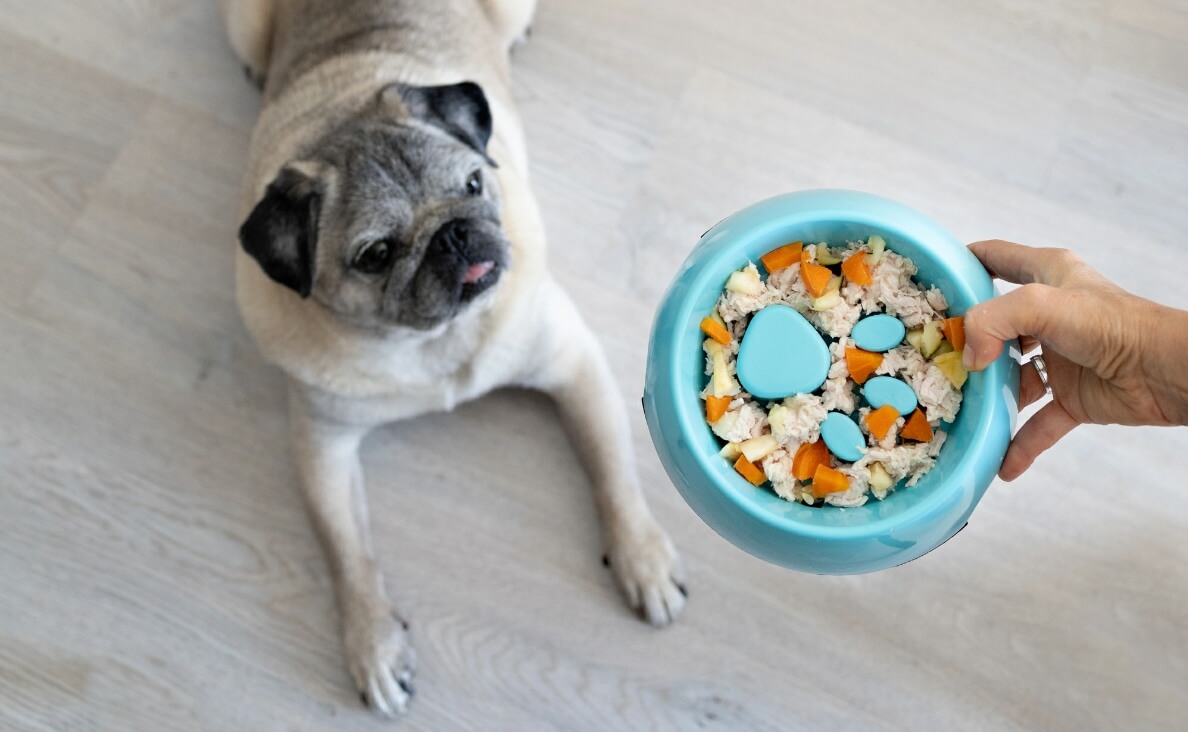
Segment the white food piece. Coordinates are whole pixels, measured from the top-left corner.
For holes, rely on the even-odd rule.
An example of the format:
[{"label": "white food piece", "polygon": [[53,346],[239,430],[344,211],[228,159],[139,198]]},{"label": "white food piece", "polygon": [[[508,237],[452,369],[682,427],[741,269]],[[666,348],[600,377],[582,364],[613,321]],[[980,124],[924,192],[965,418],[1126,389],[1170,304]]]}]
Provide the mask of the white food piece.
[{"label": "white food piece", "polygon": [[906,334],[906,339],[909,344],[918,351],[922,350],[923,327],[908,330]]},{"label": "white food piece", "polygon": [[876,369],[875,374],[880,375],[901,375],[906,379],[915,374],[924,371],[927,367],[927,362],[917,349],[909,345],[901,345],[885,353],[881,364]]},{"label": "white food piece", "polygon": [[943,339],[942,324],[939,320],[934,320],[924,324],[921,340],[921,353],[926,358],[932,357],[940,345]]},{"label": "white food piece", "polygon": [[816,262],[825,266],[839,264],[844,260],[837,257],[830,249],[826,243],[823,242],[816,245]]},{"label": "white food piece", "polygon": [[728,443],[719,451],[719,455],[730,462],[734,462],[741,453],[739,447],[739,443]]},{"label": "white food piece", "polygon": [[725,287],[726,290],[754,296],[760,295],[765,289],[755,265],[751,264],[742,270],[734,272],[729,277]]},{"label": "white food piece", "polygon": [[769,276],[767,283],[769,290],[777,296],[779,301],[792,307],[803,315],[810,310],[812,298],[807,291],[803,280],[800,276],[800,264],[795,264]]},{"label": "white food piece", "polygon": [[778,495],[786,500],[795,501],[795,495],[797,488],[797,484],[792,474],[792,458],[785,450],[781,449],[773,452],[762,459],[761,466],[765,475],[772,485],[773,489]]},{"label": "white food piece", "polygon": [[915,485],[927,470],[931,468],[939,451],[945,440],[947,433],[939,430],[930,443],[907,443],[888,449],[877,447],[870,448],[862,459],[854,467],[861,465],[869,470],[869,465],[873,462],[879,462],[894,481],[906,478],[908,487]]},{"label": "white food piece", "polygon": [[733,396],[742,391],[737,381],[732,375],[726,361],[725,354],[720,350],[711,355],[713,361],[712,390],[713,395],[718,397]]},{"label": "white food piece", "polygon": [[780,444],[774,435],[766,434],[743,441],[739,444],[739,448],[746,459],[752,462],[757,462],[779,448]]},{"label": "white food piece", "polygon": [[869,467],[870,478],[869,483],[872,493],[878,500],[883,500],[888,492],[893,486],[895,482],[880,462],[872,462]]},{"label": "white food piece", "polygon": [[940,368],[934,363],[928,363],[924,369],[906,377],[908,383],[916,393],[919,404],[925,411],[925,415],[930,423],[936,420],[942,420],[950,423],[955,419],[962,400],[962,392],[955,388]]},{"label": "white food piece", "polygon": [[810,394],[797,394],[784,400],[782,404],[773,407],[768,417],[772,432],[786,447],[793,447],[805,442],[812,442],[819,438],[820,424],[825,418],[828,412],[821,397]]},{"label": "white food piece", "polygon": [[935,309],[939,313],[948,309],[948,304],[944,295],[936,286],[932,286],[925,292],[925,297],[929,305]]},{"label": "white food piece", "polygon": [[845,491],[827,494],[823,500],[830,505],[842,507],[856,507],[864,505],[869,498],[867,494],[869,473],[864,466],[849,465],[840,467],[838,471],[846,475],[849,481],[849,488]]},{"label": "white food piece", "polygon": [[961,354],[953,352],[951,346],[949,352],[940,354],[934,359],[934,363],[945,375],[955,389],[960,389],[964,384],[968,377],[968,372],[963,366]]},{"label": "white food piece", "polygon": [[768,413],[768,419],[773,435],[782,442],[786,439],[787,434],[785,424],[788,417],[788,408],[782,404],[775,404],[770,409]]},{"label": "white food piece", "polygon": [[[719,420],[710,425],[712,430],[718,437],[727,442],[741,443],[745,440],[761,435],[766,424],[766,414],[757,406],[750,402],[743,402],[738,408],[733,401],[731,407]],[[744,400],[735,400],[741,402]]]},{"label": "white food piece", "polygon": [[736,341],[741,334],[742,321],[744,317],[767,306],[781,301],[781,293],[773,288],[763,287],[757,295],[747,293],[728,291],[721,296],[718,302],[717,308],[720,315],[727,323]]},{"label": "white food piece", "polygon": [[827,291],[821,297],[814,299],[811,305],[811,309],[818,312],[826,311],[832,309],[842,302],[840,292],[836,291],[831,292]]},{"label": "white food piece", "polygon": [[873,235],[868,238],[867,245],[872,252],[867,256],[867,263],[872,266],[878,264],[882,257],[886,246],[885,241],[880,235]]},{"label": "white food piece", "polygon": [[848,337],[843,337],[829,347],[833,360],[824,386],[822,402],[826,411],[840,411],[848,414],[853,412],[857,407],[857,400],[854,393],[854,383],[849,377],[848,367],[844,357],[844,351],[849,342]]},{"label": "white food piece", "polygon": [[830,336],[835,338],[848,337],[862,315],[861,307],[842,299],[831,308],[821,312],[811,311],[805,315],[810,322]]}]

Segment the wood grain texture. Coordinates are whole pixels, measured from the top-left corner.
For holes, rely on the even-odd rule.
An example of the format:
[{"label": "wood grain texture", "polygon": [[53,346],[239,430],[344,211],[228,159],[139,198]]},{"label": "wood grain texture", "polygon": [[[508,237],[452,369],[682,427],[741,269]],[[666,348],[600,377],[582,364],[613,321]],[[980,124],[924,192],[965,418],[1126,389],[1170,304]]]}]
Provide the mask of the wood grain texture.
[{"label": "wood grain texture", "polygon": [[[342,663],[328,572],[298,499],[286,444],[284,387],[245,334],[233,305],[232,258],[241,167],[257,102],[229,51],[211,1],[0,3],[0,560],[0,728],[19,730],[365,730],[385,727],[360,707]],[[639,469],[654,511],[671,531],[691,571],[691,606],[677,626],[657,633],[629,616],[599,560],[599,538],[588,490],[547,399],[506,390],[458,410],[377,431],[364,445],[376,546],[396,607],[411,620],[420,663],[418,695],[402,729],[1179,730],[1188,716],[1188,511],[1186,430],[1079,428],[1015,484],[994,485],[966,530],[937,553],[883,574],[841,578],[798,575],[765,565],[728,545],[696,518],[671,487],[633,410]],[[824,186],[869,189],[913,204],[967,240],[993,236],[1072,247],[1121,284],[1182,308],[1188,224],[1188,6],[1178,0],[805,2],[543,1],[530,43],[515,53],[515,82],[556,271],[603,340],[628,404],[640,395],[650,317],[670,277],[702,231],[738,207],[783,190]]]}]

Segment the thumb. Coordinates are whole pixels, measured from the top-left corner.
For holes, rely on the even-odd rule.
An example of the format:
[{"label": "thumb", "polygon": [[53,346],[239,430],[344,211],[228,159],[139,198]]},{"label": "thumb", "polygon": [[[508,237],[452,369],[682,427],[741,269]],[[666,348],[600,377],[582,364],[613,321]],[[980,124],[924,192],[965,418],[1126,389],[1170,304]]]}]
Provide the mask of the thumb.
[{"label": "thumb", "polygon": [[1063,295],[1061,291],[1048,285],[1033,283],[1025,285],[1006,294],[981,303],[968,310],[964,317],[966,343],[963,353],[963,363],[968,370],[983,370],[1001,354],[1005,341],[1028,335],[1044,340],[1052,311],[1058,311],[1054,301]]}]

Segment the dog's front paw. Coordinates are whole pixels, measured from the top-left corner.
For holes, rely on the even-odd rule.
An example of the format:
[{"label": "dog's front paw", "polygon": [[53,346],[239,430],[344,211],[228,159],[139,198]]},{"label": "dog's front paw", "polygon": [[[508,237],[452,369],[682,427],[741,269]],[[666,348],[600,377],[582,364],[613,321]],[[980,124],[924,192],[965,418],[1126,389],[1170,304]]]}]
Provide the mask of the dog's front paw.
[{"label": "dog's front paw", "polygon": [[688,595],[685,584],[685,576],[681,561],[671,541],[664,530],[654,520],[650,519],[640,525],[612,533],[607,560],[630,607],[637,611],[652,625],[662,627],[675,620],[682,612]]},{"label": "dog's front paw", "polygon": [[406,712],[409,701],[415,692],[412,682],[415,666],[415,655],[408,638],[406,625],[387,611],[361,612],[345,618],[344,642],[349,670],[360,692],[363,702],[384,717],[393,717]]}]

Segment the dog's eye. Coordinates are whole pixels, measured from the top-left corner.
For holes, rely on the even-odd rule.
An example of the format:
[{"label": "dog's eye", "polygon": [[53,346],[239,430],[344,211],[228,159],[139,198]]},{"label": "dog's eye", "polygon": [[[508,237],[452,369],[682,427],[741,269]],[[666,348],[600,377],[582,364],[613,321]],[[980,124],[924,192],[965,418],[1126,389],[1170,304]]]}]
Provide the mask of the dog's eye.
[{"label": "dog's eye", "polygon": [[474,196],[480,195],[483,189],[482,180],[480,171],[476,170],[470,174],[466,181],[466,189],[468,194]]},{"label": "dog's eye", "polygon": [[379,240],[367,245],[356,254],[352,264],[355,269],[368,274],[374,274],[384,271],[392,258],[394,248],[388,240]]}]

